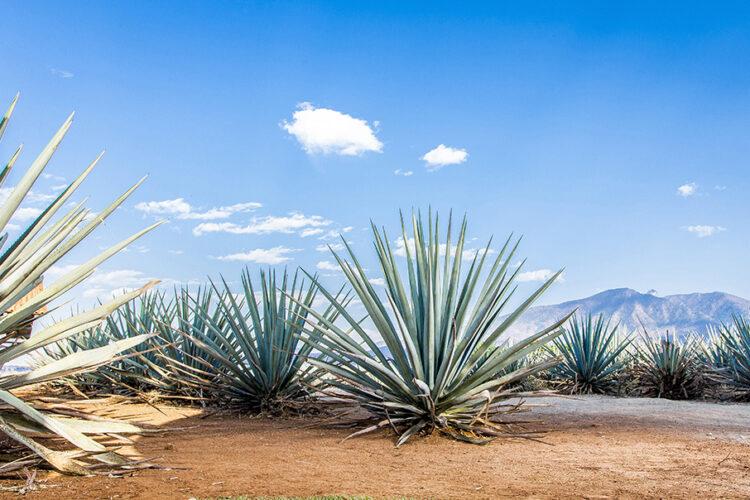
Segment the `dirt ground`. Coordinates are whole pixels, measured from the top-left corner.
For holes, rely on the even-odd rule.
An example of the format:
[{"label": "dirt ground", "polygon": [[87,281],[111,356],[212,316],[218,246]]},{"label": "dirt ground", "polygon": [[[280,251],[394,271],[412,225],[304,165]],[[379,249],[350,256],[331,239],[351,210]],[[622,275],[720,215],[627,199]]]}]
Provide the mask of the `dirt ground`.
[{"label": "dirt ground", "polygon": [[140,420],[170,427],[199,426],[191,429],[137,439],[136,446],[122,449],[142,457],[160,456],[159,463],[176,469],[141,471],[128,478],[74,478],[50,474],[45,481],[48,488],[28,494],[34,498],[213,498],[232,495],[278,496],[338,494],[355,496],[427,498],[750,498],[750,405],[600,397],[575,399],[547,398],[528,401],[553,406],[535,407],[530,415],[543,420],[529,428],[549,431],[542,443],[516,439],[502,439],[485,446],[460,443],[436,435],[412,440],[396,450],[392,434],[384,432],[340,442],[351,431],[327,428],[304,428],[310,421],[220,416],[201,419],[197,410],[162,407],[163,414],[144,405],[120,405],[99,409],[99,413],[131,418],[141,413]]}]

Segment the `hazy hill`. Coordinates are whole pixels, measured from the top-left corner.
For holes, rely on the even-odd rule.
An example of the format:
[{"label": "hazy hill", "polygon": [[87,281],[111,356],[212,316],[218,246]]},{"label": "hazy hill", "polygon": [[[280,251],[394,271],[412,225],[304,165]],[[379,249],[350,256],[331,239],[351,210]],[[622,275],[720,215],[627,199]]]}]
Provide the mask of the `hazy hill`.
[{"label": "hazy hill", "polygon": [[729,322],[733,313],[748,315],[750,311],[750,301],[736,296],[719,292],[658,296],[654,292],[642,293],[626,288],[605,291],[586,298],[566,302],[556,305],[531,307],[516,323],[511,330],[511,336],[515,338],[537,332],[576,308],[579,314],[600,313],[613,317],[613,322],[619,321],[623,327],[629,331],[640,329],[639,318],[652,336],[667,330],[682,335],[695,331],[705,334],[707,325],[718,325],[721,321]]}]

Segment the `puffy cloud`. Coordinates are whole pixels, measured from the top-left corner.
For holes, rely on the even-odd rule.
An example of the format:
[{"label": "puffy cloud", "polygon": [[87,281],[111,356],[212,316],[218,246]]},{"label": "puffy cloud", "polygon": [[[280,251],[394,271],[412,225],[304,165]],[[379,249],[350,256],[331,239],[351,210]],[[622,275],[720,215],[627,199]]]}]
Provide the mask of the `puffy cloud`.
[{"label": "puffy cloud", "polygon": [[327,252],[329,251],[329,247],[334,251],[341,251],[345,250],[345,246],[344,244],[340,242],[335,242],[337,243],[333,243],[326,245],[318,245],[316,248],[317,251],[322,252]]},{"label": "puffy cloud", "polygon": [[465,149],[457,149],[440,144],[440,145],[427,153],[420,158],[426,162],[426,167],[428,171],[435,171],[447,165],[460,164],[465,162],[468,156],[468,154]]},{"label": "puffy cloud", "polygon": [[[383,144],[378,140],[368,122],[334,110],[325,108],[316,108],[309,103],[301,103],[295,111],[291,122],[282,122],[282,128],[295,137],[307,154],[313,154],[320,153],[327,154],[331,153],[350,156],[359,156],[368,151],[381,152]],[[376,128],[379,122],[374,122]]]},{"label": "puffy cloud", "polygon": [[210,220],[225,219],[236,213],[240,213],[252,211],[262,206],[260,203],[252,202],[240,203],[227,206],[214,207],[205,211],[198,211],[181,197],[173,200],[143,202],[136,204],[135,208],[148,214],[153,215],[162,215],[173,216],[179,219],[198,220]]},{"label": "puffy cloud", "polygon": [[385,279],[383,278],[373,278],[368,280],[371,284],[379,286],[385,286]]},{"label": "puffy cloud", "polygon": [[677,188],[677,192],[680,196],[687,197],[694,195],[696,193],[698,186],[695,182],[682,185]]},{"label": "puffy cloud", "polygon": [[547,281],[556,273],[548,269],[541,269],[537,270],[524,272],[519,273],[516,279],[520,282]]},{"label": "puffy cloud", "polygon": [[26,222],[35,219],[42,213],[42,209],[30,207],[19,207],[12,216],[11,220],[15,222]]},{"label": "puffy cloud", "polygon": [[307,237],[319,234],[324,232],[324,230],[319,228],[308,228],[300,232],[300,236],[304,238]]},{"label": "puffy cloud", "polygon": [[321,261],[316,264],[317,269],[325,271],[341,271],[341,270],[338,264],[328,261]]},{"label": "puffy cloud", "polygon": [[239,261],[273,265],[288,261],[292,259],[289,254],[299,250],[287,248],[283,246],[278,246],[270,249],[256,249],[243,253],[238,253],[217,257],[218,260],[229,261]]},{"label": "puffy cloud", "polygon": [[692,225],[685,228],[688,232],[694,233],[697,237],[702,238],[710,236],[716,233],[721,232],[726,230],[726,228],[720,226],[702,225]]},{"label": "puffy cloud", "polygon": [[227,222],[223,223],[201,223],[193,229],[193,235],[198,236],[206,233],[217,232],[224,232],[232,234],[268,234],[277,232],[282,233],[292,233],[300,230],[304,233],[306,229],[324,227],[330,225],[333,221],[327,220],[320,216],[306,216],[300,213],[293,212],[286,216],[279,217],[273,216],[254,218],[250,224],[246,225],[241,225]]}]

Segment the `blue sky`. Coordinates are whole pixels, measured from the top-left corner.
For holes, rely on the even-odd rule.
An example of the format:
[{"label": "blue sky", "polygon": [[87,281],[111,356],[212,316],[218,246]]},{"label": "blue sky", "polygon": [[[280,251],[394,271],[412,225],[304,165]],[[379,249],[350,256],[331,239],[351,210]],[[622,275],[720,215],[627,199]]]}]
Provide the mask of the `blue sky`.
[{"label": "blue sky", "polygon": [[549,303],[586,296],[607,288],[655,289],[661,294],[719,290],[750,298],[748,191],[750,187],[750,7],[742,3],[581,3],[297,2],[70,2],[2,2],[3,74],[0,91],[8,104],[18,90],[22,96],[0,150],[6,160],[21,142],[26,145],[18,166],[26,167],[73,108],[77,112],[75,123],[36,191],[41,199],[84,168],[104,148],[108,153],[81,191],[97,210],[147,172],[151,177],[85,247],[67,260],[69,266],[163,216],[171,221],[107,264],[80,290],[89,298],[154,278],[187,284],[222,275],[235,280],[243,267],[273,264],[322,272],[332,284],[340,279],[322,263],[333,260],[320,248],[341,230],[377,278],[369,228],[370,218],[397,237],[398,209],[426,208],[468,216],[472,247],[478,247],[491,235],[503,240],[511,231],[525,236],[519,253],[527,258],[525,290],[548,271],[566,267],[564,278],[541,301]]}]

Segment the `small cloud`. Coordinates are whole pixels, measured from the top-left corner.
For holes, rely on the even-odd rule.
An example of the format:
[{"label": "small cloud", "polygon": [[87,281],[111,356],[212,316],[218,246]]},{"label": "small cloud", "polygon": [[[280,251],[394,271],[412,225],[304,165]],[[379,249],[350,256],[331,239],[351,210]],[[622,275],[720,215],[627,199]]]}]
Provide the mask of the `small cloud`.
[{"label": "small cloud", "polygon": [[690,183],[682,185],[677,188],[677,194],[684,197],[688,197],[693,195],[696,193],[698,186],[696,183]]},{"label": "small cloud", "polygon": [[38,208],[28,207],[21,207],[16,210],[11,219],[12,221],[17,222],[26,222],[37,218],[41,214],[42,210]]},{"label": "small cloud", "polygon": [[428,171],[435,171],[447,165],[460,164],[465,162],[468,156],[468,154],[465,149],[457,149],[440,144],[440,145],[427,153],[422,158],[420,158],[426,162],[426,167]]},{"label": "small cloud", "polygon": [[[295,137],[306,153],[310,155],[318,153],[327,154],[332,153],[347,156],[360,156],[366,152],[382,152],[383,143],[378,140],[368,122],[331,109],[321,108],[315,108],[311,103],[301,103],[298,110],[294,112],[292,122],[283,121],[281,127]],[[378,122],[373,122],[377,128]]]},{"label": "small cloud", "polygon": [[214,207],[205,211],[199,211],[181,198],[171,200],[143,202],[136,204],[135,209],[151,215],[161,215],[174,216],[179,219],[198,220],[209,220],[226,219],[234,214],[252,211],[263,206],[259,203],[253,202],[240,203],[228,206]]},{"label": "small cloud", "polygon": [[394,171],[395,176],[396,175],[399,175],[407,177],[413,175],[413,171],[403,171],[402,169],[398,169]]},{"label": "small cloud", "polygon": [[319,228],[309,228],[300,232],[300,236],[304,238],[307,237],[319,234],[324,232],[324,230]]},{"label": "small cloud", "polygon": [[328,245],[320,245],[316,247],[316,250],[320,252],[328,252],[330,247],[333,251],[342,251],[345,249],[345,245],[343,243],[337,242],[336,243],[332,243]]},{"label": "small cloud", "polygon": [[721,226],[701,225],[692,225],[685,228],[688,232],[694,233],[697,237],[701,238],[708,237],[716,233],[725,231],[727,229]]},{"label": "small cloud", "polygon": [[340,267],[336,264],[329,261],[321,261],[316,264],[317,269],[325,271],[341,271]]},{"label": "small cloud", "polygon": [[201,223],[193,229],[193,235],[198,236],[206,233],[217,232],[224,232],[232,234],[251,234],[292,233],[298,231],[330,225],[333,221],[327,220],[320,216],[306,216],[302,213],[292,212],[287,216],[278,217],[274,216],[269,216],[258,218],[254,218],[250,224],[244,226],[229,222],[221,223]]},{"label": "small cloud", "polygon": [[371,284],[379,286],[385,286],[385,282],[384,278],[373,278],[368,280]]},{"label": "small cloud", "polygon": [[[556,273],[548,269],[539,269],[541,270],[530,271],[519,273],[516,279],[520,282],[547,281]],[[563,281],[561,275],[558,279],[558,281]]]},{"label": "small cloud", "polygon": [[243,253],[236,253],[216,258],[219,260],[226,261],[239,261],[273,265],[288,261],[292,259],[288,254],[295,252],[300,250],[292,249],[280,246],[268,249],[256,249]]},{"label": "small cloud", "polygon": [[180,255],[184,254],[184,251],[182,250],[168,250],[168,253],[176,255]]},{"label": "small cloud", "polygon": [[716,185],[715,184],[714,189],[718,191],[723,191],[727,189],[727,186],[723,185]]},{"label": "small cloud", "polygon": [[63,69],[54,68],[50,68],[50,73],[61,78],[71,78],[75,75],[71,72]]},{"label": "small cloud", "polygon": [[54,180],[60,182],[65,182],[66,178],[64,177],[51,174],[45,172],[41,174],[42,178],[46,179],[47,180]]}]

